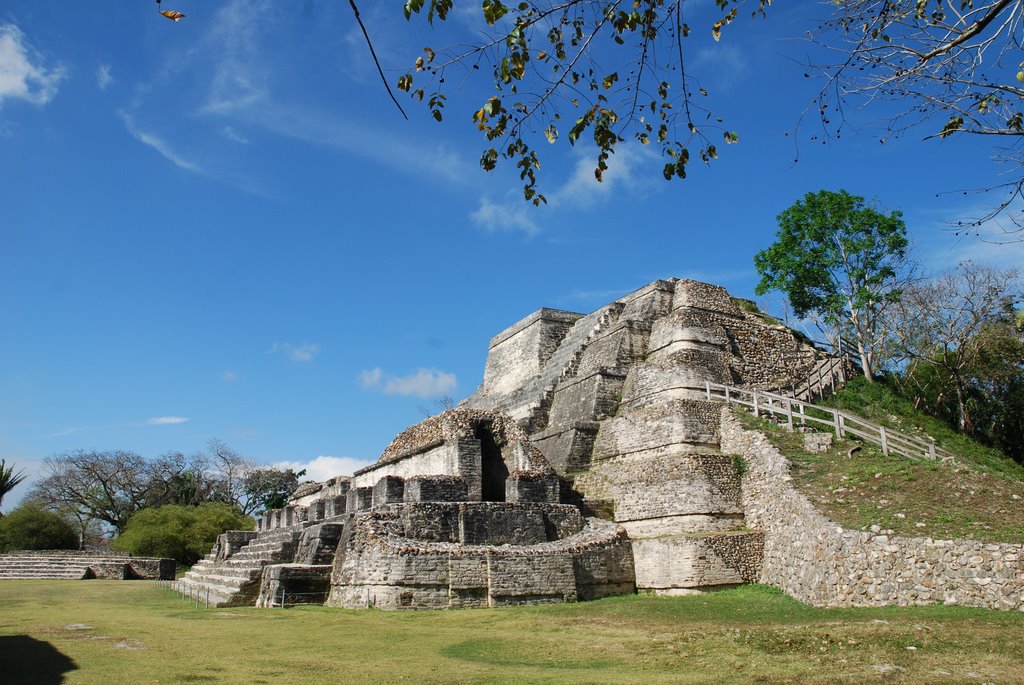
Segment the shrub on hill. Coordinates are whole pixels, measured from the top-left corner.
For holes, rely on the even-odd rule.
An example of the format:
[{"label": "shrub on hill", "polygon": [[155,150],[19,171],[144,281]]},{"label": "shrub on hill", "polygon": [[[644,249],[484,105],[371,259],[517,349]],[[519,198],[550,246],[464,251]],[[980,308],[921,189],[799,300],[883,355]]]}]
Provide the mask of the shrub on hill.
[{"label": "shrub on hill", "polygon": [[251,530],[254,526],[253,519],[243,514],[237,509],[225,504],[208,502],[197,506],[171,505],[143,509],[132,516],[123,532],[114,542],[114,548],[136,555],[174,558],[183,565],[190,566],[206,554],[216,541],[217,536],[228,530]]},{"label": "shrub on hill", "polygon": [[15,550],[77,549],[79,545],[79,538],[73,525],[59,514],[47,510],[33,502],[26,502],[15,509],[9,514],[0,518],[0,552]]}]

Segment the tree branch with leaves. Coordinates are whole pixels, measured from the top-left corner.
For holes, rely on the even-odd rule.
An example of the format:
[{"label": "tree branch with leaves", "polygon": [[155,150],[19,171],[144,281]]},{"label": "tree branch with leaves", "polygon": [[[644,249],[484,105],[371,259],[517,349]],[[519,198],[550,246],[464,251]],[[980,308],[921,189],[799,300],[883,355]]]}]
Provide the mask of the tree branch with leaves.
[{"label": "tree branch with leaves", "polygon": [[[684,18],[685,0],[530,0],[508,5],[498,0],[482,0],[481,18],[487,27],[481,39],[469,45],[437,50],[427,46],[412,70],[398,78],[396,87],[427,106],[433,119],[443,120],[451,75],[463,76],[462,81],[482,75],[491,92],[473,113],[472,119],[485,144],[479,163],[484,170],[494,170],[502,160],[513,163],[519,171],[525,200],[537,205],[547,201],[537,186],[542,160],[534,139],[556,144],[564,136],[572,146],[588,137],[597,148],[594,175],[601,182],[612,154],[628,139],[657,148],[664,160],[663,177],[667,180],[685,178],[692,155],[706,164],[718,157],[718,145],[737,143],[740,135],[702,104],[709,92],[683,68],[684,41],[694,31]],[[771,0],[715,0],[716,19],[707,27],[715,41],[738,16],[740,6],[750,4],[754,16],[763,15]],[[403,6],[406,19],[422,14],[428,23],[447,20],[454,7],[454,0],[407,0]]]}]

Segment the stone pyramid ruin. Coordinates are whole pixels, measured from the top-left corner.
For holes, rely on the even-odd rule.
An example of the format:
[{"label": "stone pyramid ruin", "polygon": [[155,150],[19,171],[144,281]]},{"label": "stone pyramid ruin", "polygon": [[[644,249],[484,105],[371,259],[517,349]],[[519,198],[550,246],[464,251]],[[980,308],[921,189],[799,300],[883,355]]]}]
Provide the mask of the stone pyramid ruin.
[{"label": "stone pyramid ruin", "polygon": [[[1024,605],[1024,576],[1011,545],[983,552],[977,564],[1010,563],[1010,584],[994,595],[984,586],[942,580],[924,551],[900,565],[871,555],[894,544],[837,528],[789,486],[785,460],[742,430],[710,393],[708,383],[795,393],[806,378],[844,368],[804,338],[717,286],[685,279],[658,280],[587,315],[542,308],[491,339],[482,386],[459,406],[414,425],[396,437],[376,463],[350,476],[301,485],[286,508],[265,513],[253,533],[230,532],[181,580],[181,590],[206,595],[211,605],[279,606],[308,603],[350,608],[444,608],[575,601],[638,591],[665,594],[688,593],[765,581],[818,604],[880,604],[936,601],[932,591],[907,594],[886,590],[885,573],[965,595],[966,603]],[[829,576],[835,587],[818,587]]]}]

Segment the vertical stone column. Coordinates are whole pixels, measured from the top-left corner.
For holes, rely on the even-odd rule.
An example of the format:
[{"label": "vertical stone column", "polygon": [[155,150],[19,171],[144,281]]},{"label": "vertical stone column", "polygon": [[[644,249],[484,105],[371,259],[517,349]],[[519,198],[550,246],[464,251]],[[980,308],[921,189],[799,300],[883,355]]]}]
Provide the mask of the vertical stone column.
[{"label": "vertical stone column", "polygon": [[467,501],[482,501],[482,454],[479,440],[472,438],[460,439],[455,446],[456,452],[456,470],[458,475],[465,479],[467,486]]}]

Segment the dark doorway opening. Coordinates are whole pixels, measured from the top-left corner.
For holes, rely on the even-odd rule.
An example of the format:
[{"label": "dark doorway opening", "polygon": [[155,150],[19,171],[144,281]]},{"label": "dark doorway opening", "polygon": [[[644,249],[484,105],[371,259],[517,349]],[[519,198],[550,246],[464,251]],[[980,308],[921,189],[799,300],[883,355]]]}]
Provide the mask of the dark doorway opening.
[{"label": "dark doorway opening", "polygon": [[480,442],[482,460],[481,461],[482,480],[481,489],[482,501],[502,502],[506,501],[506,482],[509,476],[509,470],[502,457],[501,451],[488,425],[484,424],[476,427],[475,436]]}]

